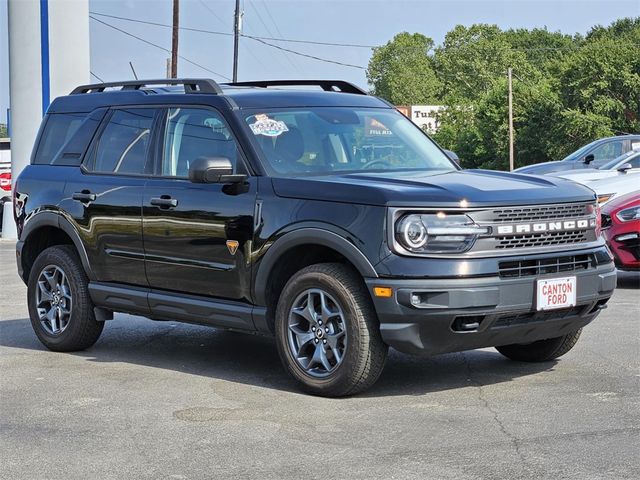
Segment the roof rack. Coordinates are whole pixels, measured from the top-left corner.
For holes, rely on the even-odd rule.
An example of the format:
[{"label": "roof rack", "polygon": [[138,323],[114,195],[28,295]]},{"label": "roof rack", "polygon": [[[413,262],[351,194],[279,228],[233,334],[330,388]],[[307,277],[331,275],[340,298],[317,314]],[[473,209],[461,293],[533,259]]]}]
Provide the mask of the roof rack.
[{"label": "roof rack", "polygon": [[324,91],[338,91],[343,93],[347,93],[363,95],[368,95],[367,92],[355,85],[349,82],[341,80],[266,80],[262,81],[244,81],[224,84],[231,86],[249,86],[266,88],[273,86],[304,86],[308,85],[321,87]]},{"label": "roof rack", "polygon": [[183,85],[185,93],[195,93],[222,94],[222,90],[216,82],[210,79],[156,79],[154,80],[140,80],[117,82],[101,83],[78,86],[71,93],[71,95],[88,93],[101,92],[108,88],[114,88],[121,87],[120,91],[138,90],[144,87],[152,85]]}]

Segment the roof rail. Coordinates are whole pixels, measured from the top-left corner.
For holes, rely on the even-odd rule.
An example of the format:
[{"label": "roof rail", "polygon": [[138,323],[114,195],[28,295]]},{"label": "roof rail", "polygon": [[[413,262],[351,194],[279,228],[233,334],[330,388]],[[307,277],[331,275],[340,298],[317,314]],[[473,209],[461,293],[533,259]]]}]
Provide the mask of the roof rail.
[{"label": "roof rail", "polygon": [[321,87],[324,91],[338,91],[344,93],[348,93],[364,95],[368,95],[367,92],[355,85],[349,82],[341,80],[263,80],[259,81],[244,81],[224,84],[231,86],[250,86],[266,88],[273,86],[304,86],[308,85]]},{"label": "roof rail", "polygon": [[166,79],[144,80],[138,80],[118,82],[113,82],[84,85],[76,87],[71,93],[71,95],[99,92],[103,92],[106,88],[121,87],[120,91],[129,90],[138,90],[144,87],[152,85],[183,85],[186,93],[195,93],[222,94],[222,90],[216,82],[210,79],[190,79]]}]

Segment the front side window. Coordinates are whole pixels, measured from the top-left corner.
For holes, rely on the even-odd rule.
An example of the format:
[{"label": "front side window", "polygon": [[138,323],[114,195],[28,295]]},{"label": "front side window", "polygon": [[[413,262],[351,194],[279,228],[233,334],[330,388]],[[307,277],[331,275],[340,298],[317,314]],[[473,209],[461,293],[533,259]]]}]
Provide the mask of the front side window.
[{"label": "front side window", "polygon": [[138,109],[129,109],[115,110],[102,132],[98,141],[92,164],[88,168],[94,172],[124,174],[142,174],[149,173],[150,164],[148,151],[150,144],[151,131],[156,110],[148,108],[140,108]]},{"label": "front side window", "polygon": [[220,114],[212,110],[203,108],[169,108],[168,112],[164,138],[164,149],[161,170],[161,176],[187,178],[190,164],[199,157],[224,157],[229,159],[236,170],[238,151],[236,143]]},{"label": "front side window", "polygon": [[310,108],[251,111],[245,114],[244,119],[250,132],[254,137],[268,163],[269,169],[280,175],[289,176],[312,174],[350,173],[364,171],[391,171],[414,170],[450,171],[457,169],[443,152],[406,117],[392,109],[327,107],[310,107]]},{"label": "front side window", "polygon": [[595,161],[600,161],[613,159],[619,157],[622,153],[623,145],[623,141],[612,141],[604,144],[594,149],[592,153]]}]

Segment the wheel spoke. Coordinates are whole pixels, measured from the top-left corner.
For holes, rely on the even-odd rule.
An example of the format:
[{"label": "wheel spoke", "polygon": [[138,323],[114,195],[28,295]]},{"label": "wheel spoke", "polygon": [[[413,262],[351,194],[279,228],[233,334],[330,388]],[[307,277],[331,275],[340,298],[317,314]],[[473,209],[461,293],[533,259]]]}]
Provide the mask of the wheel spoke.
[{"label": "wheel spoke", "polygon": [[47,283],[39,281],[38,283],[39,293],[40,293],[39,298],[39,305],[43,302],[50,302],[52,299],[52,295],[50,291],[46,288]]},{"label": "wheel spoke", "polygon": [[325,349],[321,343],[317,344],[312,358],[310,362],[309,367],[314,366],[322,366],[326,371],[330,371],[332,368],[326,355]]},{"label": "wheel spoke", "polygon": [[57,333],[58,329],[59,329],[58,322],[57,309],[52,307],[47,313],[47,318],[49,321],[52,333]]},{"label": "wheel spoke", "polygon": [[327,298],[325,294],[321,292],[320,294],[321,306],[321,311],[322,319],[325,324],[327,323],[329,319],[339,314],[339,310],[335,312],[329,309],[327,302]]},{"label": "wheel spoke", "polygon": [[296,338],[297,344],[297,357],[301,357],[304,349],[308,344],[312,342],[315,337],[314,332],[310,331],[303,331],[298,325],[293,325],[289,327],[294,334]]},{"label": "wheel spoke", "polygon": [[54,273],[50,273],[45,270],[45,271],[42,272],[42,275],[47,282],[49,286],[49,291],[54,291],[56,288],[57,284],[55,278],[55,270]]}]

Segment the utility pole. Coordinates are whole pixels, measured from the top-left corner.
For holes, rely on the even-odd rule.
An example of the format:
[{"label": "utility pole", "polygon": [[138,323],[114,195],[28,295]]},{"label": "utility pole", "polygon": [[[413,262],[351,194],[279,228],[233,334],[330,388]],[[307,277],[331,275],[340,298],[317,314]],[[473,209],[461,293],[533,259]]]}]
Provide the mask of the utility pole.
[{"label": "utility pole", "polygon": [[513,106],[512,79],[512,69],[510,66],[508,69],[508,97],[509,119],[509,163],[510,171],[514,171],[514,140],[513,117]]},{"label": "utility pole", "polygon": [[240,33],[241,12],[240,11],[240,0],[236,0],[235,4],[234,25],[234,44],[233,67],[233,82],[237,82],[238,60],[239,43]]},{"label": "utility pole", "polygon": [[178,49],[179,27],[179,0],[173,0],[173,16],[172,39],[172,46],[171,67],[170,78],[177,78],[178,56]]}]

